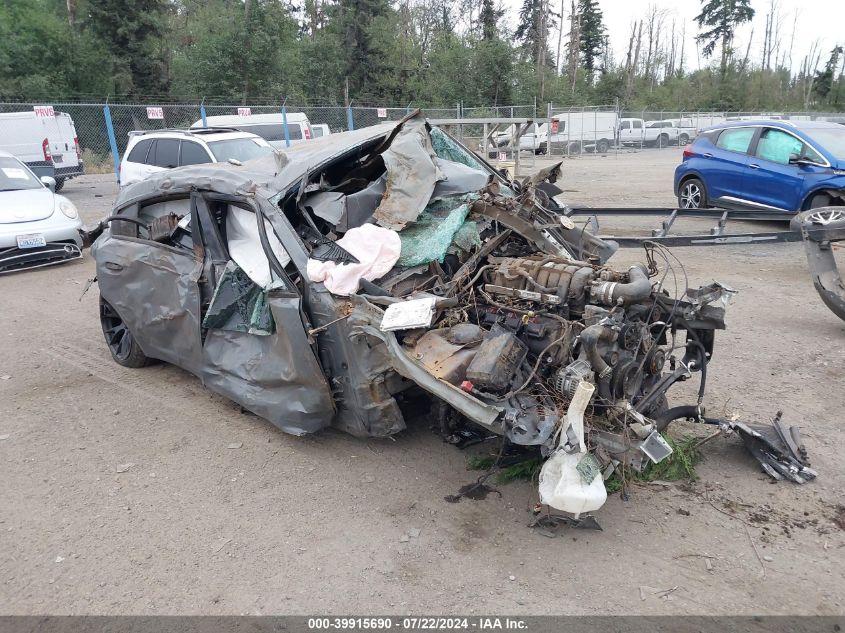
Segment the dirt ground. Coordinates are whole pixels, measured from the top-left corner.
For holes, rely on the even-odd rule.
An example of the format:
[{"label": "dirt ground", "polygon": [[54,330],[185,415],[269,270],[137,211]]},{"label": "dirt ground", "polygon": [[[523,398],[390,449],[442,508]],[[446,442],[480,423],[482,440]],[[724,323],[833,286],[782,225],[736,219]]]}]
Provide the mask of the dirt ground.
[{"label": "dirt ground", "polygon": [[[718,335],[705,398],[709,412],[762,422],[782,408],[786,421],[801,427],[818,480],[804,486],[769,481],[735,438],[716,438],[703,447],[705,457],[694,484],[634,485],[628,500],[615,493],[597,514],[604,531],[564,529],[552,534],[528,529],[536,491],[527,481],[505,485],[484,500],[447,503],[444,498],[479,475],[466,469],[467,454],[442,443],[422,416],[394,441],[363,441],[332,431],[304,438],[291,437],[206,390],[195,377],[167,364],[131,371],[111,362],[97,319],[97,286],[80,298],[94,265],[89,256],[76,263],[0,277],[2,364],[0,371],[0,614],[212,614],[411,613],[474,614],[842,614],[845,586],[844,494],[842,398],[845,393],[845,324],[823,306],[809,280],[801,244],[675,249],[693,286],[716,280],[740,290],[727,315],[728,329]],[[672,172],[681,155],[675,150],[582,157],[564,162],[565,199],[595,205],[672,205]],[[65,190],[90,224],[106,214],[117,190],[111,176],[89,176],[68,182]],[[711,430],[680,422],[669,429],[672,435],[705,434]],[[642,251],[625,250],[612,260],[619,266],[642,259]],[[602,224],[601,233],[627,229],[616,222]],[[697,384],[688,384],[671,395],[692,395]]]}]

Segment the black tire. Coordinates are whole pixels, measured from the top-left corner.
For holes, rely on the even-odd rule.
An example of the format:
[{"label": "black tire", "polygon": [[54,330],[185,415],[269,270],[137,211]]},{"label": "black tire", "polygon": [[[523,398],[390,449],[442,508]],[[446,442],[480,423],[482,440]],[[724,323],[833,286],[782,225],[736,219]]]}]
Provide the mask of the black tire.
[{"label": "black tire", "polygon": [[679,137],[678,142],[679,146],[686,146],[689,142],[689,136],[686,134],[681,134]]},{"label": "black tire", "polygon": [[99,310],[102,329],[109,350],[116,363],[128,368],[140,368],[151,364],[152,360],[145,355],[116,310],[106,301],[101,296]]},{"label": "black tire", "polygon": [[702,181],[697,178],[690,178],[681,182],[678,195],[678,207],[684,209],[696,209],[708,207],[708,201],[706,189]]},{"label": "black tire", "polygon": [[606,153],[609,149],[610,144],[607,139],[600,139],[596,145],[596,153]]},{"label": "black tire", "polygon": [[669,139],[668,135],[664,134],[660,134],[655,142],[656,147],[661,148],[667,147],[669,144]]},{"label": "black tire", "polygon": [[66,178],[56,178],[55,181],[55,187],[54,191],[57,192],[61,191],[61,190],[64,186]]},{"label": "black tire", "polygon": [[580,142],[574,141],[569,143],[567,147],[567,155],[578,155],[582,153],[582,147]]}]

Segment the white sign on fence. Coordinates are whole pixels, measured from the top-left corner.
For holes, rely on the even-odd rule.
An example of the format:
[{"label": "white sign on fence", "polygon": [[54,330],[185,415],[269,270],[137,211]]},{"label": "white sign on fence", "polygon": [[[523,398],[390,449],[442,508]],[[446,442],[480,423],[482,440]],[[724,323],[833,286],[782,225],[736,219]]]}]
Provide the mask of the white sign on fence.
[{"label": "white sign on fence", "polygon": [[236,110],[238,111],[238,116],[244,117],[251,116],[251,108],[247,107],[240,107]]},{"label": "white sign on fence", "polygon": [[36,117],[54,117],[55,115],[53,106],[47,105],[38,105],[32,107]]},{"label": "white sign on fence", "polygon": [[163,107],[148,107],[146,108],[148,119],[153,120],[163,120],[164,118],[163,111]]},{"label": "white sign on fence", "polygon": [[506,161],[507,159],[507,153],[505,152],[500,152],[498,155],[498,160],[501,161]]},{"label": "white sign on fence", "polygon": [[387,118],[387,109],[385,108],[377,108],[377,117],[380,118]]}]

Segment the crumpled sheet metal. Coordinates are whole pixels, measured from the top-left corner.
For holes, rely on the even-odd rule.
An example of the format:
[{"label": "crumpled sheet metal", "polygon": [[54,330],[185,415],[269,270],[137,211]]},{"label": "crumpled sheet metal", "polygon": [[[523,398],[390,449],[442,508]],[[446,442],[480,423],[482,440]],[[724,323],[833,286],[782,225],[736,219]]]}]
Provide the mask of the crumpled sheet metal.
[{"label": "crumpled sheet metal", "polygon": [[478,192],[487,185],[489,178],[488,174],[460,163],[438,157],[436,162],[444,178],[437,182],[432,195],[432,200],[445,197]]},{"label": "crumpled sheet metal", "polygon": [[299,297],[270,296],[268,301],[273,319],[279,326],[273,334],[268,336],[257,336],[247,333],[223,330],[209,330],[202,348],[203,357],[202,382],[213,390],[237,402],[246,409],[268,420],[283,431],[296,435],[312,433],[331,425],[335,410],[334,401],[324,375],[305,336],[300,323],[292,323],[293,318],[299,321]]},{"label": "crumpled sheet metal", "polygon": [[[107,231],[92,246],[101,295],[117,310],[147,356],[175,364],[196,375],[209,387],[276,425],[283,431],[295,434],[314,432],[331,424],[336,409],[330,388],[302,327],[299,297],[280,290],[271,291],[268,301],[276,330],[271,336],[261,336],[240,332],[210,329],[202,341],[199,285],[203,265],[193,252],[164,246],[151,248],[143,242],[113,236]],[[105,261],[123,266],[119,271],[106,266]]]},{"label": "crumpled sheet metal", "polygon": [[353,295],[349,299],[355,307],[351,321],[355,318],[353,331],[365,334],[384,343],[389,360],[394,370],[400,375],[414,382],[423,389],[447,403],[458,411],[480,424],[501,433],[501,423],[499,419],[502,413],[502,408],[484,403],[453,385],[432,375],[418,360],[414,359],[402,348],[393,332],[383,332],[378,328],[384,313],[359,295]]},{"label": "crumpled sheet metal", "polygon": [[[197,375],[202,365],[200,339],[200,295],[197,281],[202,273],[202,263],[192,252],[163,247],[151,248],[145,243],[115,237],[106,231],[93,245],[91,251],[97,264],[96,273],[101,296],[117,311],[147,356],[176,364]],[[118,266],[105,266],[102,262],[108,262]]]},{"label": "crumpled sheet metal", "polygon": [[379,225],[399,232],[409,223],[414,222],[428,203],[434,191],[435,185],[443,176],[435,161],[435,156],[427,129],[424,116],[420,113],[406,120],[387,150],[382,153],[388,174],[385,194],[373,215]]}]

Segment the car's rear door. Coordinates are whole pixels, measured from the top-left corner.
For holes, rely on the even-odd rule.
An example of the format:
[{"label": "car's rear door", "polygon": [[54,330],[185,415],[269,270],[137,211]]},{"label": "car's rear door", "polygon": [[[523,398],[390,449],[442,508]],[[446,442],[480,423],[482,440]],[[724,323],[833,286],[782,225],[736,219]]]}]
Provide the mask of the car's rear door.
[{"label": "car's rear door", "polygon": [[[109,232],[96,242],[97,279],[102,297],[116,310],[146,355],[169,362],[199,375],[201,367],[201,299],[199,280],[204,273],[202,249],[182,247],[150,239],[149,232],[134,223],[113,221]],[[152,200],[122,208],[118,214],[148,225],[155,219],[169,214],[184,215],[190,212],[190,197],[180,199]]]},{"label": "car's rear door", "polygon": [[44,127],[48,143],[49,150],[52,157],[52,161],[56,169],[60,169],[65,167],[65,155],[71,152],[75,155],[75,149],[66,147],[61,129],[60,120],[62,113],[57,112],[54,116],[44,117]]},{"label": "car's rear door", "polygon": [[206,149],[199,143],[195,141],[183,140],[181,143],[179,157],[179,165],[182,166],[190,165],[211,163],[215,161]]},{"label": "car's rear door", "polygon": [[768,127],[764,127],[757,141],[754,154],[748,162],[748,174],[744,193],[749,202],[783,210],[797,210],[801,202],[805,173],[802,167],[789,163],[790,155],[803,156],[805,152],[805,143],[796,136],[784,130]]},{"label": "car's rear door", "polygon": [[180,140],[172,138],[156,138],[147,156],[146,162],[142,170],[144,178],[154,173],[179,166],[179,156]]},{"label": "car's rear door", "polygon": [[721,131],[712,150],[703,154],[708,161],[702,175],[709,199],[717,202],[722,206],[737,206],[740,199],[745,196],[743,188],[749,156],[748,152],[759,128],[749,126],[727,128]]}]

